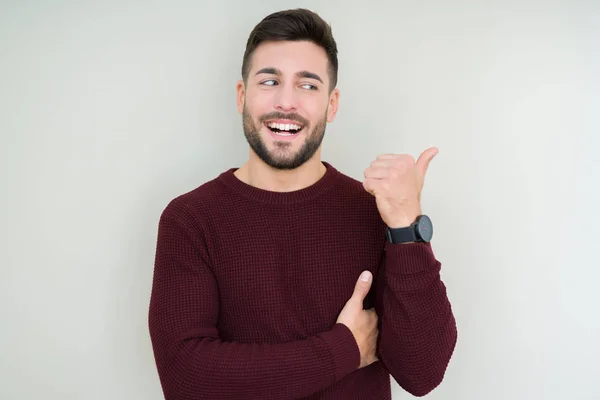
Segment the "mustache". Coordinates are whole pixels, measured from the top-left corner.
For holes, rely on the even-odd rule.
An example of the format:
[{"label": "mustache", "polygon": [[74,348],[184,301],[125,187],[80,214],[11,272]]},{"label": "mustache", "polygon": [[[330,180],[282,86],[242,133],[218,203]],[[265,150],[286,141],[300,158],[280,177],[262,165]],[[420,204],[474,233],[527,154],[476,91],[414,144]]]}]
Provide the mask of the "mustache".
[{"label": "mustache", "polygon": [[263,115],[260,119],[260,122],[263,123],[268,120],[277,119],[287,119],[297,121],[303,126],[306,126],[310,123],[306,119],[296,113],[289,113],[275,112]]}]

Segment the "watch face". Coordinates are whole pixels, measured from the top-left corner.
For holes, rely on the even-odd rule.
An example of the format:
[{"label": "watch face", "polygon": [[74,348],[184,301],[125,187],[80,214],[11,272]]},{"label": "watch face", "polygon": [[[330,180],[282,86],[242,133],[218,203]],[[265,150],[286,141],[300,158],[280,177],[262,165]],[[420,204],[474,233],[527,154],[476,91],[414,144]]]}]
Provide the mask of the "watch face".
[{"label": "watch face", "polygon": [[417,227],[417,233],[423,241],[427,242],[431,241],[433,234],[433,228],[432,223],[429,217],[425,215],[422,215],[419,220]]}]

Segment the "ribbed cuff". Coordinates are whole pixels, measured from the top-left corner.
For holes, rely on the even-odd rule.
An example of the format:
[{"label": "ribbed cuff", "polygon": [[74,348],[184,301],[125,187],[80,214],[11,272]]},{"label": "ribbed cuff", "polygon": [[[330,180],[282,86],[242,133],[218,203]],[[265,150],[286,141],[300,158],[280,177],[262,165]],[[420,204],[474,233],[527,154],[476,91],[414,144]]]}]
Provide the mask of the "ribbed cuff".
[{"label": "ribbed cuff", "polygon": [[403,244],[392,244],[387,241],[385,246],[386,254],[386,271],[398,274],[411,274],[420,272],[426,270],[430,270],[439,268],[439,264],[432,251],[431,243],[425,243],[419,242]]},{"label": "ribbed cuff", "polygon": [[352,333],[348,327],[341,323],[336,323],[331,330],[324,332],[320,335],[327,345],[333,361],[334,367],[335,382],[339,381],[343,377],[357,369],[360,365],[360,351],[356,341]]}]

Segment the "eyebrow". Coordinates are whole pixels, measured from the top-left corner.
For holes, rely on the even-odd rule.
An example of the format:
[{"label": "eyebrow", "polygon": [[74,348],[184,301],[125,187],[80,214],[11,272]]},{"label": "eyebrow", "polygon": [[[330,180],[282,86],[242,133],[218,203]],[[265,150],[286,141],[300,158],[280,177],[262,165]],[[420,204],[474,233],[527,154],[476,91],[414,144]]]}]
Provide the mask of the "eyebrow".
[{"label": "eyebrow", "polygon": [[[309,71],[304,70],[296,73],[296,77],[301,78],[306,78],[318,80],[319,82],[324,83],[320,76],[314,73]],[[281,71],[279,69],[271,67],[261,68],[255,75],[263,74],[282,75]]]}]

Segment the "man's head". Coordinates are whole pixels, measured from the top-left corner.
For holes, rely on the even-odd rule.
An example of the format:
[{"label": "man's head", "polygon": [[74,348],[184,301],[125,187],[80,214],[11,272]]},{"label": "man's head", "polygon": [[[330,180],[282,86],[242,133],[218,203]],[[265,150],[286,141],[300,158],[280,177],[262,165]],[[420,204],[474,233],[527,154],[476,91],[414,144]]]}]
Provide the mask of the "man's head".
[{"label": "man's head", "polygon": [[243,115],[244,132],[251,148],[262,161],[274,168],[281,169],[295,169],[313,157],[320,147],[325,131],[326,124],[334,120],[337,110],[339,92],[336,88],[338,64],[336,43],[332,35],[330,26],[316,14],[308,10],[298,9],[278,12],[265,17],[253,30],[248,39],[242,65],[242,78],[237,87],[237,99],[238,109]]}]

